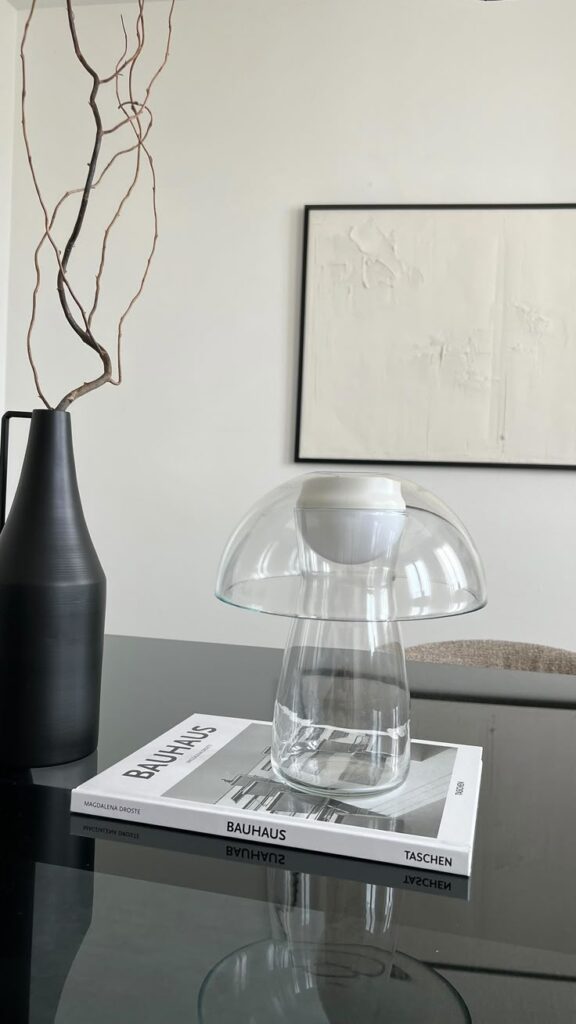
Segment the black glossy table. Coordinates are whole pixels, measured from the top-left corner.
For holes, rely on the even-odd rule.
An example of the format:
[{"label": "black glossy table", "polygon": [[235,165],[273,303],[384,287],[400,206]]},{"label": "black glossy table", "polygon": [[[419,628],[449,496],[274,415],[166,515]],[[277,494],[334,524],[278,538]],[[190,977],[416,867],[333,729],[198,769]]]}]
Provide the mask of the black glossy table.
[{"label": "black glossy table", "polygon": [[474,865],[471,882],[361,862],[69,816],[69,789],[195,711],[261,718],[270,716],[281,653],[263,649],[124,638],[107,639],[100,751],[84,762],[2,779],[0,859],[0,1017],[2,1024],[156,1024],[160,1022],[344,1024],[464,1024],[557,1024],[576,1020],[576,678],[411,665],[414,737],[476,743],[484,747],[484,768]]}]

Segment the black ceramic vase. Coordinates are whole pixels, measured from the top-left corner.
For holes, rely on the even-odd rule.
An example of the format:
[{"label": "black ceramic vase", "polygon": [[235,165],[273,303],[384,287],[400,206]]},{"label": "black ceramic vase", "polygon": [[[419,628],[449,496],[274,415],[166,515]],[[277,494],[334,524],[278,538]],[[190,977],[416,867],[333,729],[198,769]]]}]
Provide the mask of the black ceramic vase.
[{"label": "black ceramic vase", "polygon": [[[61,763],[86,757],[97,745],[106,591],[106,580],[86,526],[76,478],[69,412],[36,409],[31,415],[31,425],[23,467],[10,513],[0,533],[0,765],[33,767]],[[8,419],[15,414],[7,414],[3,421],[2,480],[5,489]]]}]

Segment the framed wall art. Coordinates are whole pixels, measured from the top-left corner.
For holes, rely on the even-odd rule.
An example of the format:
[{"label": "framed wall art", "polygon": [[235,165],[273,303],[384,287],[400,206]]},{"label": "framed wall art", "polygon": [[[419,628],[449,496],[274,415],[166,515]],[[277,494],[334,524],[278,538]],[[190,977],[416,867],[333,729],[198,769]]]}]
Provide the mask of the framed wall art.
[{"label": "framed wall art", "polygon": [[308,206],[305,211],[305,226],[296,460],[320,462],[423,463],[557,467],[576,467],[576,204],[539,206]]}]

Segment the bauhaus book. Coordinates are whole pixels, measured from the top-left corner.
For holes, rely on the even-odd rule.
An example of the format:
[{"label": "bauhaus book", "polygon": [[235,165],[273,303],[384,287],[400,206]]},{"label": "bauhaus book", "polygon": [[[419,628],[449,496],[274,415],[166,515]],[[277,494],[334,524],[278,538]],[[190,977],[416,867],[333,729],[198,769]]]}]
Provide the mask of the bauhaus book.
[{"label": "bauhaus book", "polygon": [[411,746],[411,765],[406,783],[389,793],[334,798],[297,792],[275,776],[270,759],[271,724],[262,722],[196,714],[73,791],[71,809],[75,812],[243,840],[465,875],[470,875],[482,761],[482,748],[413,740]]}]

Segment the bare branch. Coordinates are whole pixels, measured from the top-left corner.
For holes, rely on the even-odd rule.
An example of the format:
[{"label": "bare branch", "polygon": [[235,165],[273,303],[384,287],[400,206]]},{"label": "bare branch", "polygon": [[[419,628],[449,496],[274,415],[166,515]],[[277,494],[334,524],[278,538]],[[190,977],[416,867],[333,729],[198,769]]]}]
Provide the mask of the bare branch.
[{"label": "bare branch", "polygon": [[[165,49],[161,62],[152,77],[147,86],[141,106],[142,108],[147,107],[152,89],[157,79],[165,67],[169,58],[173,24],[173,15],[175,4],[175,0],[171,0],[171,4],[169,9],[167,31],[167,37]],[[133,116],[128,115],[112,127],[104,130],[104,134],[111,134],[131,122]]]},{"label": "bare branch", "polygon": [[[134,112],[136,141],[131,150],[136,150],[136,160],[133,176],[128,188],[122,197],[111,220],[107,226],[104,233],[92,307],[88,316],[88,323],[90,327],[99,303],[102,276],[105,264],[109,236],[114,226],[118,221],[124,208],[136,186],[140,174],[141,158],[141,146],[152,126],[152,114],[149,108],[140,106],[135,114]],[[121,21],[124,37],[124,50],[117,64],[115,74],[111,77],[114,82],[115,91],[119,109],[129,104],[123,104],[121,99],[119,81],[119,70],[129,64],[130,68],[128,79],[128,89],[131,109],[136,110],[133,94],[133,68],[142,51],[145,39],[144,0],[139,0],[139,14],[136,24],[137,46],[131,59],[127,63],[124,59],[128,46],[128,38],[123,17]],[[150,120],[144,132],[142,129],[141,118],[145,110]]]},{"label": "bare branch", "polygon": [[32,308],[26,335],[26,346],[28,358],[32,371],[37,393],[40,399],[47,408],[51,408],[50,404],[45,395],[41,386],[38,371],[33,354],[32,345],[32,338],[35,322],[37,309],[38,295],[41,284],[41,274],[39,261],[40,249],[47,235],[44,235],[42,241],[37,247],[34,254],[35,278],[35,282],[32,299]]},{"label": "bare branch", "polygon": [[[131,100],[133,99],[133,80],[134,70],[144,47],[145,39],[144,0],[138,0],[139,4],[139,12],[136,24],[137,47],[134,55],[128,66],[128,93]],[[118,77],[116,77],[115,82],[117,93],[118,91]]]},{"label": "bare branch", "polygon": [[[32,350],[32,336],[36,320],[38,299],[41,282],[40,254],[45,242],[49,242],[58,266],[57,291],[61,306],[67,321],[81,341],[98,354],[102,364],[102,372],[96,377],[69,391],[55,408],[67,409],[72,402],[106,383],[119,384],[122,378],[121,348],[124,322],[140,296],[146,282],[158,239],[158,214],[156,200],[156,173],[153,159],[146,143],[154,119],[147,103],[153,86],[169,57],[175,0],[171,0],[165,51],[162,59],[148,83],[142,101],[134,97],[134,81],[135,67],[144,49],[146,38],[144,11],[145,0],[138,0],[138,14],[135,27],[136,43],[128,57],[128,33],[122,16],[123,49],[113,73],[102,79],[83,52],[77,33],[72,0],[66,0],[67,19],[75,56],[92,80],[89,102],[94,123],[94,136],[84,186],[66,191],[58,200],[51,214],[43,197],[33,160],[26,122],[26,94],[27,90],[25,48],[37,0],[31,0],[31,7],[25,23],[20,52],[22,71],[22,125],[25,148],[34,188],[44,216],[44,232],[34,251],[35,283],[32,298],[32,308],[27,334],[27,351],[39,397],[48,408],[51,408],[42,390]],[[94,336],[92,325],[99,303],[110,235],[135,189],[141,172],[143,153],[150,169],[152,197],[153,237],[138,287],[118,321],[116,344],[119,374],[115,380],[110,352]],[[135,152],[136,156],[131,179],[115,209],[103,235],[92,305],[88,314],[71,287],[68,276],[70,258],[83,228],[91,195],[118,159]],[[136,138],[133,144],[117,150],[98,174],[98,165],[103,138],[128,124]],[[54,237],[55,223],[64,204],[73,196],[80,197],[75,219],[62,254]],[[104,128],[98,100],[101,86],[113,83],[122,120],[110,128]],[[120,90],[121,74],[126,71],[127,100],[122,100]],[[78,312],[72,312],[71,301]]]},{"label": "bare branch", "polygon": [[[134,52],[130,57],[126,58],[128,47],[128,37],[123,16],[122,14],[120,17],[125,43],[123,51],[113,73],[108,76],[101,78],[101,85],[105,85],[117,79],[122,72],[135,58],[138,52],[139,38],[137,29],[137,39],[136,48]],[[143,12],[144,0],[139,0],[139,18]]]},{"label": "bare branch", "polygon": [[101,146],[103,129],[101,116],[97,101],[100,79],[95,69],[89,63],[81,50],[76,29],[72,0],[66,0],[66,5],[69,27],[76,57],[93,80],[89,100],[95,125],[95,136],[86,179],[76,219],[65,247],[57,282],[57,289],[63,311],[70,325],[85,344],[97,352],[102,362],[103,372],[97,378],[85,383],[79,388],[67,393],[57,406],[58,409],[67,409],[72,401],[107,382],[112,377],[112,364],[108,351],[94,337],[87,319],[83,330],[72,315],[67,300],[63,279],[72,252],[82,228],[85,218],[88,202],[94,179]]},{"label": "bare branch", "polygon": [[[147,158],[150,170],[152,187],[153,234],[151,245],[139,286],[121,316],[118,324],[116,348],[117,352],[117,377],[110,382],[118,386],[122,381],[122,343],[124,323],[141,295],[147,280],[151,264],[156,250],[158,238],[158,215],[156,193],[156,176],[154,162],[150,152],[145,144],[145,139],[140,139],[140,146]],[[175,0],[171,0],[171,5],[169,10],[167,38],[163,60],[149,84],[145,94],[145,103],[149,97],[153,85],[168,61],[172,34],[172,22]],[[150,118],[149,130],[152,124],[152,114],[149,110]],[[130,94],[130,102],[133,103],[133,98]]]},{"label": "bare branch", "polygon": [[[72,196],[83,192],[82,188],[77,188],[68,191],[62,195],[54,208],[49,224],[49,230],[44,232],[39,241],[34,252],[34,261],[36,277],[32,300],[32,311],[27,330],[27,351],[39,396],[46,405],[49,405],[40,388],[39,378],[32,354],[31,342],[35,321],[38,294],[41,283],[41,275],[39,261],[40,253],[45,242],[49,238],[53,242],[51,234],[58,214],[64,203]],[[96,189],[108,171],[121,156],[133,153],[141,144],[137,142],[131,146],[116,152],[110,159],[92,186],[92,190]],[[152,124],[151,112],[147,111],[150,116],[149,123],[142,136],[142,142],[146,139]],[[89,317],[87,323],[89,326]]]},{"label": "bare branch", "polygon": [[[36,7],[36,0],[32,0],[28,16],[25,23],[20,49],[21,74],[22,78],[21,97],[21,122],[23,138],[28,163],[35,191],[44,216],[45,230],[45,237],[49,240],[55,254],[62,277],[63,285],[80,310],[82,308],[67,279],[65,271],[62,267],[60,252],[51,234],[48,210],[41,191],[35,169],[27,127],[26,111],[27,81],[25,50],[30,26]],[[37,298],[40,283],[37,279],[34,291],[32,312],[27,335],[27,352],[39,396],[42,402],[50,409],[49,404],[39,385],[38,371],[33,357],[31,341],[35,318]],[[35,253],[35,262],[37,278],[40,273],[40,268]]]},{"label": "bare branch", "polygon": [[[94,181],[92,185],[92,192],[96,189],[116,161],[122,156],[132,154],[141,144],[137,142],[130,146],[115,152],[98,176]],[[48,230],[52,231],[58,213],[64,202],[68,200],[72,196],[80,194],[84,191],[84,186],[69,190],[61,196],[53,210]],[[152,125],[151,118],[142,138],[144,142]],[[45,241],[49,235],[46,232],[42,237],[41,242]],[[151,116],[151,111],[147,109],[147,113]]]},{"label": "bare branch", "polygon": [[137,183],[139,176],[141,160],[141,148],[139,144],[135,147],[137,151],[135,169],[130,184],[120,201],[111,220],[105,230],[102,243],[100,259],[98,270],[96,276],[96,282],[93,303],[88,315],[88,325],[90,329],[98,306],[100,295],[101,283],[105,262],[109,237],[114,226],[119,219],[123,209],[130,197]]},{"label": "bare branch", "polygon": [[122,381],[122,342],[124,322],[140,297],[145,285],[156,249],[159,235],[158,226],[158,215],[156,199],[156,177],[153,159],[147,147],[143,145],[142,147],[148,159],[152,180],[152,199],[154,227],[152,243],[139,286],[120,318],[117,333],[117,378],[110,382],[118,386]]},{"label": "bare branch", "polygon": [[56,409],[64,411],[75,401],[79,398],[97,389],[107,383],[112,382],[112,377],[106,368],[100,376],[84,383],[82,385],[71,390],[67,394],[56,407]]},{"label": "bare branch", "polygon": [[88,201],[94,178],[102,140],[102,122],[97,100],[97,95],[100,83],[97,72],[91,67],[81,51],[75,25],[75,17],[71,0],[66,0],[66,6],[70,31],[76,56],[92,79],[92,87],[89,98],[89,102],[95,123],[95,136],[86,179],[81,195],[81,199],[77,215],[71,232],[65,247],[57,285],[62,308],[70,324],[83,341],[98,352],[105,364],[105,352],[92,336],[88,327],[83,331],[70,313],[61,276],[66,273],[70,257],[83,225],[86,213]]}]

